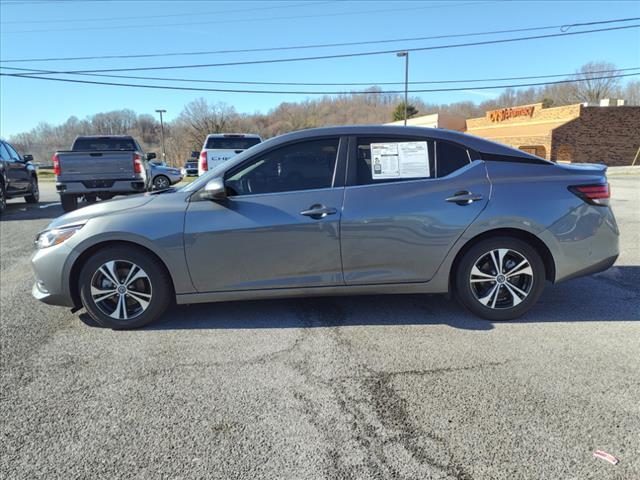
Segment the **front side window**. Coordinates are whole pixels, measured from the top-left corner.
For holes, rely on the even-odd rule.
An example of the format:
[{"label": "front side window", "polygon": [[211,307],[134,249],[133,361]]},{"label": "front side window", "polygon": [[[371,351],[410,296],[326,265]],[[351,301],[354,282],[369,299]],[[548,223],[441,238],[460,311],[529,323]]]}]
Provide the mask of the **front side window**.
[{"label": "front side window", "polygon": [[3,161],[8,161],[11,159],[9,154],[8,150],[6,150],[4,143],[0,143],[0,159],[5,160]]},{"label": "front side window", "polygon": [[422,138],[376,137],[365,137],[357,139],[355,185],[365,185],[432,178],[434,177],[434,167],[433,142]]},{"label": "front side window", "polygon": [[248,163],[244,163],[227,173],[225,177],[225,183],[231,196],[261,194],[328,188],[332,186],[338,151],[339,138],[329,138],[300,142],[280,147],[252,159]]},{"label": "front side window", "polygon": [[444,177],[469,164],[470,162],[470,157],[468,151],[465,147],[444,141],[437,141],[437,174],[438,178]]},{"label": "front side window", "polygon": [[11,145],[7,143],[5,143],[5,146],[8,152],[11,159],[14,160],[20,160],[20,156],[19,155]]}]

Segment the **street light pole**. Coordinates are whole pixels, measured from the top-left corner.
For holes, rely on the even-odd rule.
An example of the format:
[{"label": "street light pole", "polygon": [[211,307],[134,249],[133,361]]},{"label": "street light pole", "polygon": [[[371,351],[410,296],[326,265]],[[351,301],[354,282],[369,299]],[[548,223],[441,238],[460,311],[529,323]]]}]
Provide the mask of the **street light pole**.
[{"label": "street light pole", "polygon": [[409,53],[410,52],[406,51],[396,53],[397,57],[405,57],[405,80],[404,103],[404,126],[408,125],[407,124],[407,119],[408,97],[408,87],[409,65]]},{"label": "street light pole", "polygon": [[163,163],[166,163],[166,156],[165,145],[164,134],[163,117],[163,113],[166,113],[166,110],[162,109],[156,109],[158,110],[155,110],[160,116],[161,132],[161,141],[162,155],[162,159]]}]

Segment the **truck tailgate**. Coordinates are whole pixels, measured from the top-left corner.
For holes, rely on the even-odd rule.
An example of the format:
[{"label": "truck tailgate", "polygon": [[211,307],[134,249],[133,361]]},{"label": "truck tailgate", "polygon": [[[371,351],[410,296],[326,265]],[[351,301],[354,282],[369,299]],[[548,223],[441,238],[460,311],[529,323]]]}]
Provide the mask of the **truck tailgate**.
[{"label": "truck tailgate", "polygon": [[95,152],[60,152],[58,155],[61,173],[58,177],[59,180],[67,181],[82,180],[105,179],[117,180],[118,179],[133,179],[137,177],[134,171],[133,157],[134,153],[129,151],[97,151]]}]

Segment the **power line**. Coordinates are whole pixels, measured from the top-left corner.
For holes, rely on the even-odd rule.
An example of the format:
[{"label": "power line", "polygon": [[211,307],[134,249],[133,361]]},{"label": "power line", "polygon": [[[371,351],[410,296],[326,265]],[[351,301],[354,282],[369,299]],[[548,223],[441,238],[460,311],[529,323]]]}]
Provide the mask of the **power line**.
[{"label": "power line", "polygon": [[[404,93],[404,90],[381,91],[283,91],[261,90],[223,89],[219,89],[192,87],[184,87],[160,85],[136,84],[108,82],[94,81],[62,78],[46,77],[20,74],[0,73],[0,76],[5,76],[26,79],[32,79],[72,83],[110,86],[187,91],[230,93],[257,94],[325,95],[358,94],[397,94]],[[422,93],[496,89],[527,87],[571,83],[596,80],[638,76],[640,73],[625,74],[586,78],[533,83],[503,85],[477,86],[431,89],[423,89],[409,90],[409,93]]]},{"label": "power line", "polygon": [[[281,63],[342,58],[352,58],[396,53],[398,49],[389,50],[362,52],[315,56],[243,61],[228,62],[222,63],[163,66],[139,67],[108,69],[78,70],[59,71],[59,73],[68,74],[91,73],[104,73],[136,71],[166,70],[200,68],[247,65]],[[424,47],[406,48],[401,50],[412,52],[425,51],[483,45],[491,45],[541,39],[561,37],[627,29],[640,27],[640,24],[629,25],[571,32],[502,39]]]},{"label": "power line", "polygon": [[[285,20],[326,17],[360,15],[374,13],[388,13],[404,11],[411,11],[458,6],[477,5],[484,3],[491,3],[504,0],[489,0],[491,1],[479,2],[474,1],[463,3],[451,3],[413,7],[386,9],[351,12],[340,12],[310,15],[303,15],[272,17],[268,17],[245,19],[233,19],[216,21],[215,24],[244,23],[257,21],[262,22],[274,20]],[[26,33],[36,33],[74,31],[86,31],[139,28],[139,24],[131,24],[125,25],[67,28],[59,29],[16,30],[0,32],[5,34]],[[189,23],[169,23],[148,25],[147,27],[164,27],[187,26],[193,26],[193,22]]]},{"label": "power line", "polygon": [[[404,82],[352,82],[340,83],[336,82],[328,83],[298,82],[275,82],[253,81],[238,81],[160,77],[81,73],[75,74],[76,75],[105,78],[113,78],[146,80],[199,83],[253,85],[292,86],[369,86],[392,85],[404,85]],[[566,77],[574,75],[578,75],[582,72],[571,72],[571,73],[525,76],[483,78],[452,80],[409,81],[408,83],[412,85],[431,84],[452,84],[497,81],[528,80],[536,79]],[[59,71],[0,66],[0,69],[23,72],[30,72],[27,74],[16,74],[16,76],[27,76],[30,74],[65,74],[65,72]],[[592,74],[613,73],[640,70],[640,67],[631,67],[629,68],[620,68],[605,70],[594,70],[585,73]]]},{"label": "power line", "polygon": [[571,28],[633,21],[640,20],[639,16],[629,18],[605,20],[567,24],[523,28],[465,33],[403,38],[320,44],[315,44],[243,49],[232,49],[208,51],[180,52],[173,52],[142,54],[112,55],[65,57],[18,59],[12,59],[8,60],[0,59],[0,63],[8,63],[50,61],[100,60],[108,59],[149,58],[180,56],[189,56],[238,53],[249,53],[324,48],[381,44],[451,38],[455,38],[535,31],[561,29],[563,33]]},{"label": "power line", "polygon": [[[328,1],[309,2],[305,3],[291,2],[287,5],[282,5],[262,7],[258,7],[247,9],[222,10],[214,12],[180,13],[157,15],[145,15],[145,20],[156,18],[166,18],[183,17],[198,16],[198,17],[231,13],[239,13],[266,10],[288,8],[297,8],[307,6],[312,6],[338,2],[339,0],[326,0]],[[58,19],[36,20],[26,20],[6,21],[0,22],[1,25],[18,24],[22,25],[27,24],[39,24],[88,22],[99,21],[101,22],[119,20],[131,20],[131,16],[125,17],[99,17],[79,19]]]}]

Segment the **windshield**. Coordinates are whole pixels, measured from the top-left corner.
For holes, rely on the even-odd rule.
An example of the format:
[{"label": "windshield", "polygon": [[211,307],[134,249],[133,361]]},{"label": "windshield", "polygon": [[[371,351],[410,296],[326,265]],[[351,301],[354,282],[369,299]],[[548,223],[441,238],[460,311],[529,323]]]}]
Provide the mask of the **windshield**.
[{"label": "windshield", "polygon": [[205,149],[213,149],[236,150],[245,150],[262,142],[260,138],[252,137],[209,137],[206,142]]}]

